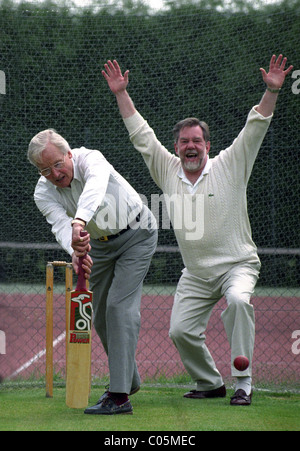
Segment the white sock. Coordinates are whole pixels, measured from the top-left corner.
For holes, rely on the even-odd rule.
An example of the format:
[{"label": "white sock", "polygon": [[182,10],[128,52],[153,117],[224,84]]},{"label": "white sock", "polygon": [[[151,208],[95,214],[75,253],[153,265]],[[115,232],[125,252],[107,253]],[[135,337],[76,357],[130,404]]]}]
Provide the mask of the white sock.
[{"label": "white sock", "polygon": [[241,389],[245,391],[248,396],[250,395],[251,391],[251,386],[252,380],[251,376],[247,376],[243,377],[237,377],[237,380],[235,390],[236,391],[239,389]]}]

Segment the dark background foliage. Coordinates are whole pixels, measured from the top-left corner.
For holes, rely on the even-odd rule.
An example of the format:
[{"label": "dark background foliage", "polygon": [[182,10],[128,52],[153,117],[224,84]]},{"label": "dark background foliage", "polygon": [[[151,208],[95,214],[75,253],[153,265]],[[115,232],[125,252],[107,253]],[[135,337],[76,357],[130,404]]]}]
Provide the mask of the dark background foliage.
[{"label": "dark background foliage", "polygon": [[[28,243],[55,243],[49,226],[33,204],[33,192],[38,173],[27,161],[27,145],[34,134],[48,127],[54,128],[66,138],[72,147],[84,146],[100,150],[122,175],[150,202],[151,194],[160,192],[152,181],[140,156],[133,150],[118,112],[116,103],[100,72],[107,59],[117,58],[123,70],[130,69],[130,93],[138,109],[154,129],[158,137],[169,150],[173,149],[172,128],[177,121],[187,116],[197,116],[210,124],[213,156],[231,143],[243,126],[250,108],[258,103],[265,88],[258,68],[267,68],[272,54],[284,53],[295,70],[300,69],[300,1],[292,0],[269,6],[262,5],[257,9],[236,0],[232,9],[222,9],[220,1],[170,2],[167,11],[151,14],[142,3],[123,2],[122,7],[103,5],[95,11],[88,9],[71,10],[48,2],[41,5],[23,3],[18,6],[9,1],[0,2],[0,68],[6,75],[6,94],[0,96],[1,194],[0,215],[1,219],[0,242]],[[255,165],[248,189],[249,208],[254,240],[259,248],[300,249],[299,179],[300,145],[299,123],[300,95],[294,94],[291,87],[297,81],[289,76],[280,94],[276,113]],[[43,251],[16,250],[1,248],[2,279],[42,278],[46,258]],[[262,255],[263,265],[261,283],[295,285],[299,283],[299,255]],[[161,256],[149,276],[156,281],[169,271],[169,280],[178,278],[182,264],[181,259],[167,254]],[[159,230],[159,245],[176,246],[173,231]],[[22,268],[30,263],[30,276]]]}]

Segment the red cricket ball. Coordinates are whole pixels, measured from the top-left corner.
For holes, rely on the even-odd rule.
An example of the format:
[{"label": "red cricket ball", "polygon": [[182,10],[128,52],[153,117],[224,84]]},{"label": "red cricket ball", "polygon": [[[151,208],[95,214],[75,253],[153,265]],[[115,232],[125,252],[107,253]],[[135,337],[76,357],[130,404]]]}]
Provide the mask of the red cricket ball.
[{"label": "red cricket ball", "polygon": [[237,370],[242,371],[246,370],[247,369],[249,365],[249,362],[248,358],[242,355],[238,356],[234,359],[234,366]]}]

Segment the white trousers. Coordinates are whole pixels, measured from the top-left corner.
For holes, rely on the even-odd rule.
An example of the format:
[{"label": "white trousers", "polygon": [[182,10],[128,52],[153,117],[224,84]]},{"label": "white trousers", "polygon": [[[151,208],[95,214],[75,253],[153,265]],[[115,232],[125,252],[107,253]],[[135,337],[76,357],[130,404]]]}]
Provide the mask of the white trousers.
[{"label": "white trousers", "polygon": [[[233,376],[252,376],[252,362],[255,334],[255,326],[254,309],[250,303],[250,299],[255,287],[259,274],[260,264],[254,265],[246,263],[235,265],[226,273],[216,278],[202,279],[191,274],[185,269],[178,284],[171,316],[170,331],[170,336],[179,352],[182,361],[188,373],[197,384],[197,389],[203,391],[216,389],[223,385],[223,380],[205,343],[205,332],[212,311],[217,302],[225,295],[227,307],[221,314],[222,319],[231,349],[231,371]],[[242,374],[234,368],[233,363],[234,358],[239,355],[247,356],[251,364]]]}]

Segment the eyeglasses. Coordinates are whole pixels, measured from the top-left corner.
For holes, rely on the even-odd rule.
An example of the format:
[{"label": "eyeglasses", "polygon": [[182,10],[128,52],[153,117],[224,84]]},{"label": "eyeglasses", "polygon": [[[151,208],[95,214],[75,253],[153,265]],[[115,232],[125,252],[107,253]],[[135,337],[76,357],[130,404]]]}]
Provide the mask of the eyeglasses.
[{"label": "eyeglasses", "polygon": [[57,170],[62,169],[64,167],[65,163],[65,157],[64,155],[63,160],[59,161],[52,166],[41,170],[40,169],[39,174],[45,177],[48,177],[50,175],[53,168]]}]

